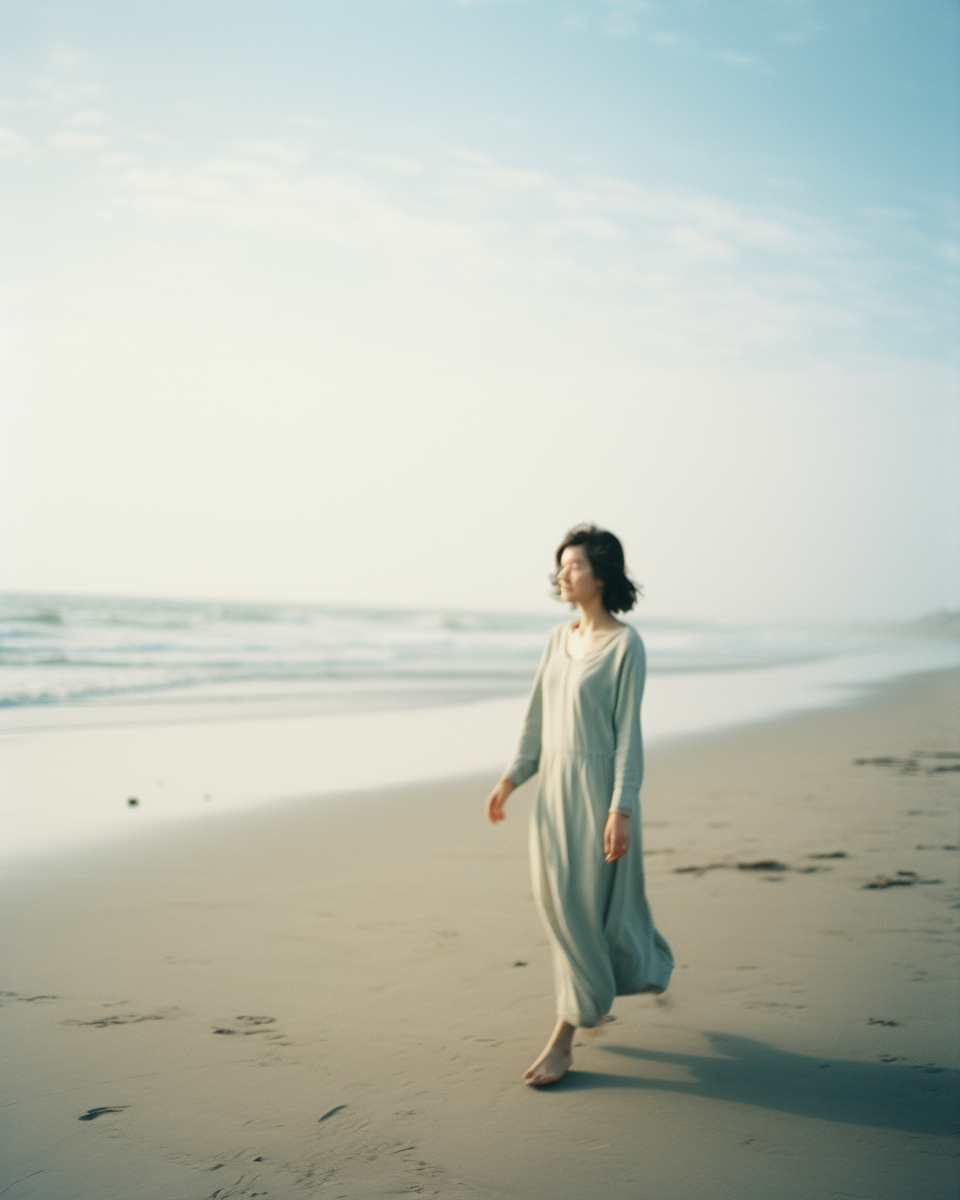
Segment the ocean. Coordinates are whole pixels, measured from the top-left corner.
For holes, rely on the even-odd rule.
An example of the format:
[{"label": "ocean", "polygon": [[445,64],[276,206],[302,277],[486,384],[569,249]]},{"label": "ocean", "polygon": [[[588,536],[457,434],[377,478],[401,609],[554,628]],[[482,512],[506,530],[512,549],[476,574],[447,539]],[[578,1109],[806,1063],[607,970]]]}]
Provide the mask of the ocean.
[{"label": "ocean", "polygon": [[[545,614],[495,614],[456,610],[400,610],[12,594],[0,596],[0,854],[9,859],[66,847],[144,825],[337,792],[498,771],[509,759],[533,674],[550,628],[568,614],[565,605]],[[908,629],[890,630],[646,620],[632,617],[647,647],[648,675],[643,714],[646,743],[853,701],[869,687],[898,676],[960,665],[960,640]]]},{"label": "ocean", "polygon": [[[566,605],[549,614],[496,614],[454,610],[402,610],[8,594],[0,596],[0,704],[5,724],[54,726],[77,723],[122,723],[377,711],[473,701],[523,693],[528,689],[549,630],[567,615]],[[631,618],[645,640],[649,675],[743,672],[880,656],[894,674],[901,672],[904,659],[953,661],[958,643],[896,633],[794,625],[731,626]]]}]

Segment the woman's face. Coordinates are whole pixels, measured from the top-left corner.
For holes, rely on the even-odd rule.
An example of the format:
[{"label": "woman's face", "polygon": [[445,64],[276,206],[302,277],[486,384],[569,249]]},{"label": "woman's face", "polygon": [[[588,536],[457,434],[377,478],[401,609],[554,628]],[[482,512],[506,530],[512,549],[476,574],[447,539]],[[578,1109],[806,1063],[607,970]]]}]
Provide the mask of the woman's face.
[{"label": "woman's face", "polygon": [[595,577],[583,545],[567,546],[562,553],[557,576],[557,581],[562,601],[573,604],[579,604],[591,601],[602,591],[602,584]]}]

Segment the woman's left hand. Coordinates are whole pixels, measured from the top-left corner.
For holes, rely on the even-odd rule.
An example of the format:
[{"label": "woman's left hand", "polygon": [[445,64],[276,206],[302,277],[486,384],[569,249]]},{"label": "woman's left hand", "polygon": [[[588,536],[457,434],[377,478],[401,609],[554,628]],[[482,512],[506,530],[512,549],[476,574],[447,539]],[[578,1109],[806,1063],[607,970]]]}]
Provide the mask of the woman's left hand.
[{"label": "woman's left hand", "polygon": [[630,843],[630,817],[626,812],[611,811],[607,819],[604,834],[604,846],[605,862],[612,863],[626,854]]}]

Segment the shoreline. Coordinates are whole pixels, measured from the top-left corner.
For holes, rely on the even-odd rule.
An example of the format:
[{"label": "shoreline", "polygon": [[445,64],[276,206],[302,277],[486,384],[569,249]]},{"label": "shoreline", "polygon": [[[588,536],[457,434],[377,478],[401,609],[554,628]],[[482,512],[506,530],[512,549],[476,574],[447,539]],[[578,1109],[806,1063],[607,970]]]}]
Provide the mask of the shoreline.
[{"label": "shoreline", "polygon": [[[318,715],[280,715],[159,723],[36,727],[0,724],[0,862],[10,864],[99,842],[125,840],[140,827],[258,808],[271,811],[297,797],[332,797],[376,788],[446,780],[502,769],[511,756],[526,702],[526,692],[506,697],[435,706]],[[890,676],[891,658],[879,662],[868,657],[749,671],[650,675],[642,720],[648,752],[674,741],[767,724],[804,712],[837,711],[866,702],[892,681],[957,669],[939,664],[920,672]]]},{"label": "shoreline", "polygon": [[[405,1192],[480,1200],[657,1194],[669,1200],[746,1195],[785,1200],[837,1193],[900,1200],[950,1194],[958,1180],[955,1108],[960,1062],[954,1018],[958,993],[956,808],[959,772],[932,770],[960,762],[959,740],[960,671],[889,682],[863,703],[665,743],[650,750],[643,796],[647,888],[655,919],[677,954],[675,978],[665,996],[620,998],[604,1037],[578,1040],[574,1070],[560,1086],[538,1092],[518,1082],[552,1025],[553,991],[547,947],[529,895],[525,826],[534,787],[517,789],[502,827],[486,826],[481,806],[494,772],[225,814],[217,820],[160,825],[125,843],[95,845],[18,868],[3,881],[8,919],[3,1021],[9,1068],[1,1097],[11,1160],[1,1182],[11,1200],[224,1200],[234,1196],[383,1198]],[[910,871],[914,883],[871,890],[864,883]],[[772,859],[785,869],[740,869]]]}]

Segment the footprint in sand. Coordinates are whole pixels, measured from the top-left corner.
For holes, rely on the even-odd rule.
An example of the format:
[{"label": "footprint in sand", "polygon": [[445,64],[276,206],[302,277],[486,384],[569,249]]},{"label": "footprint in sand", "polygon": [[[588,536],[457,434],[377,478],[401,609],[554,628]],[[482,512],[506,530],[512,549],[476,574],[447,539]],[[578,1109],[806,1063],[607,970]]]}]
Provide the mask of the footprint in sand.
[{"label": "footprint in sand", "polygon": [[916,752],[911,758],[900,758],[888,756],[855,759],[853,765],[869,765],[898,768],[901,774],[912,773],[924,768],[927,774],[935,774],[960,771],[960,762],[941,762],[930,765],[925,764],[921,767],[920,759],[935,760],[951,760],[960,758],[960,753],[940,751],[938,752]]},{"label": "footprint in sand", "polygon": [[103,1016],[85,1020],[77,1018],[64,1020],[62,1024],[67,1025],[106,1028],[106,1027],[172,1019],[182,1015],[179,1009],[171,1008],[145,1014],[137,1014],[132,1012],[122,1013],[111,1013]]},{"label": "footprint in sand", "polygon": [[901,869],[891,876],[878,876],[874,879],[863,884],[861,889],[884,889],[892,887],[903,887],[917,885],[934,885],[941,884],[943,880],[922,878],[915,872]]},{"label": "footprint in sand", "polygon": [[271,1040],[278,1040],[287,1036],[269,1027],[276,1024],[276,1018],[265,1016],[242,1015],[234,1018],[237,1027],[229,1026],[214,1027],[213,1033],[220,1035],[242,1035],[246,1036],[262,1034],[268,1035]]}]

